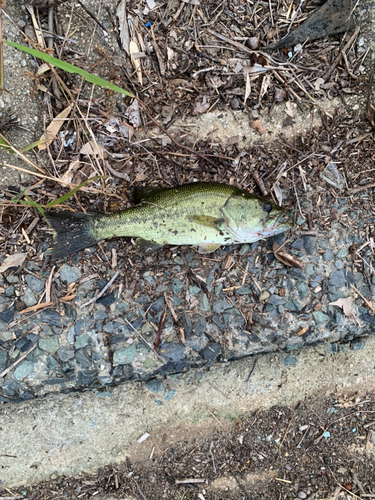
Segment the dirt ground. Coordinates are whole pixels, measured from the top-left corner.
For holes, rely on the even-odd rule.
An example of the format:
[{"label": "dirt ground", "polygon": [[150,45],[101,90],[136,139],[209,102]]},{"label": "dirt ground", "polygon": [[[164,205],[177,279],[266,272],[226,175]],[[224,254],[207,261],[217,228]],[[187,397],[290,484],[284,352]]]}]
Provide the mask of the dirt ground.
[{"label": "dirt ground", "polygon": [[375,399],[373,393],[361,398],[356,395],[338,397],[334,393],[327,399],[316,394],[294,407],[274,407],[266,412],[261,409],[240,419],[228,430],[222,430],[223,424],[216,418],[216,430],[207,438],[184,438],[182,431],[179,441],[167,449],[163,443],[168,440],[160,429],[161,440],[148,457],[136,462],[136,457],[121,464],[106,467],[93,474],[82,474],[72,477],[53,477],[50,481],[31,487],[0,491],[1,498],[55,499],[59,498],[80,499],[167,499],[171,500],[190,499],[222,500],[291,499],[340,499],[373,498],[375,494]]}]

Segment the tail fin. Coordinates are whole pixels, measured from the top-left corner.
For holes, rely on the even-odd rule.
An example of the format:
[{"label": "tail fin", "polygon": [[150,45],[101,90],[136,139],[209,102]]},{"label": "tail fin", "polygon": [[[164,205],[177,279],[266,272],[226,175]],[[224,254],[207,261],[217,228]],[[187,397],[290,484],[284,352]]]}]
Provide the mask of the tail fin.
[{"label": "tail fin", "polygon": [[49,225],[54,229],[56,233],[54,245],[51,256],[53,261],[54,260],[64,257],[96,244],[99,241],[95,235],[94,220],[97,216],[96,214],[87,214],[75,212],[57,212],[46,215],[46,219]]}]

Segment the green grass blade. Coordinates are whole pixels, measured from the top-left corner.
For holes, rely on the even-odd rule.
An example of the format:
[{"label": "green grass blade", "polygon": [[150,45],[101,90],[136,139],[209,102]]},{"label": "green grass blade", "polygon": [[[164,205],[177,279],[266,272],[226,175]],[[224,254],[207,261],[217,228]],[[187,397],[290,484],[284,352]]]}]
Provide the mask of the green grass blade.
[{"label": "green grass blade", "polygon": [[25,198],[28,200],[25,202],[20,202],[28,206],[32,206],[36,208],[44,217],[45,213],[45,212],[41,205],[34,201],[27,195],[25,195]]},{"label": "green grass blade", "polygon": [[13,154],[14,154],[14,151],[10,145],[6,140],[2,134],[0,134],[0,147]]},{"label": "green grass blade", "polygon": [[3,43],[18,49],[44,61],[65,71],[71,73],[75,73],[80,75],[84,77],[86,81],[92,83],[101,87],[106,88],[131,97],[135,97],[131,93],[103,79],[84,70],[69,63],[65,62],[50,55],[14,42],[4,41]]},{"label": "green grass blade", "polygon": [[49,203],[44,208],[49,209],[56,205],[64,203],[67,200],[72,196],[80,189],[88,183],[88,182],[103,178],[106,178],[103,176],[96,176],[90,178],[86,180],[78,186],[75,187],[75,188],[56,200],[53,201]]}]

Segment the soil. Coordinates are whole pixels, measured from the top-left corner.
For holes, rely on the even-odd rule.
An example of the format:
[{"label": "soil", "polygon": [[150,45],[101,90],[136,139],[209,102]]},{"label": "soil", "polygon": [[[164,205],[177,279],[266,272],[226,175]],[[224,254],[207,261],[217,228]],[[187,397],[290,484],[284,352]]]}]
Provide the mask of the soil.
[{"label": "soil", "polygon": [[58,498],[81,499],[166,499],[170,500],[191,499],[219,500],[294,499],[298,498],[319,499],[339,499],[372,498],[375,494],[375,399],[371,394],[366,397],[351,396],[336,400],[334,394],[326,399],[316,394],[295,407],[274,407],[267,411],[258,410],[235,422],[229,431],[219,429],[222,424],[216,416],[217,430],[202,439],[198,434],[192,444],[191,437],[184,439],[182,428],[180,440],[166,448],[168,430],[159,430],[160,442],[154,446],[149,457],[140,461],[135,459],[101,469],[94,474],[82,474],[72,477],[54,477],[49,481],[30,487],[0,491],[0,495],[6,496],[10,493],[18,498],[45,500]]}]

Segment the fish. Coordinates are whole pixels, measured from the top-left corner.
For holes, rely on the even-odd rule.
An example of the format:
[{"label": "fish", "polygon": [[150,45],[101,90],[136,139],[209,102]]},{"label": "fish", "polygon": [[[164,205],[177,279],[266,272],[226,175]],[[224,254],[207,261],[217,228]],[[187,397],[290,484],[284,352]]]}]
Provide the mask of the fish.
[{"label": "fish", "polygon": [[191,245],[198,248],[198,253],[211,253],[222,245],[249,243],[281,233],[291,228],[291,224],[285,220],[287,215],[285,210],[272,202],[256,196],[234,186],[224,184],[207,182],[196,182],[169,188],[150,188],[134,187],[127,190],[128,197],[135,203],[134,207],[108,214],[59,211],[46,214],[46,220],[55,232],[54,243],[51,254],[52,261],[62,258],[94,245],[101,241],[114,237],[135,237],[140,252],[147,255],[166,245]]}]

